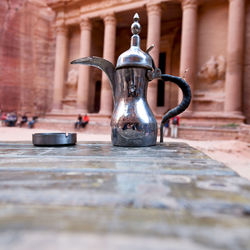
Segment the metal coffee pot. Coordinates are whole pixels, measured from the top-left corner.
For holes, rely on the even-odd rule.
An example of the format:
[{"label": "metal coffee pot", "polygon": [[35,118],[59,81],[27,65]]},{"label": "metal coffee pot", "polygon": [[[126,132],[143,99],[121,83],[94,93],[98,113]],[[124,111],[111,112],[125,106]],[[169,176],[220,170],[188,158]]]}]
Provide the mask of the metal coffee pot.
[{"label": "metal coffee pot", "polygon": [[191,99],[191,91],[189,86],[182,78],[160,73],[160,69],[156,68],[153,59],[148,52],[155,46],[152,46],[145,52],[140,49],[140,39],[139,34],[141,29],[137,12],[134,16],[134,22],[131,26],[131,30],[133,34],[131,38],[131,45],[130,49],[121,54],[118,59],[116,67],[110,62],[102,58],[96,57],[87,57],[75,60],[70,63],[75,64],[82,64],[94,66],[104,71],[109,79],[113,94],[114,108],[111,120],[112,138],[112,142],[114,146],[151,146],[156,145],[158,128],[156,120],[147,102],[146,98],[147,94],[148,82],[154,79],[160,79],[173,82],[179,86],[183,93],[183,101],[177,106],[169,111],[163,116],[160,127],[160,142],[163,142],[163,128],[166,121],[171,118],[184,111],[189,106]]}]

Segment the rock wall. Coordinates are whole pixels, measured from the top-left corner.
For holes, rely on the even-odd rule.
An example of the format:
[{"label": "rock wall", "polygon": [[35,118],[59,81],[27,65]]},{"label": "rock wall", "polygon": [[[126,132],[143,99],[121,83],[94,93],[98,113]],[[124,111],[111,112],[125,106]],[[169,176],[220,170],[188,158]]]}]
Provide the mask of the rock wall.
[{"label": "rock wall", "polygon": [[41,115],[50,109],[52,100],[53,82],[54,60],[54,34],[52,28],[52,24],[54,17],[53,12],[40,0],[5,0],[0,1],[0,21],[1,25],[0,32],[0,109],[7,112],[10,111],[27,112],[31,114]]},{"label": "rock wall", "polygon": [[246,14],[245,33],[245,45],[244,62],[244,66],[243,71],[244,69],[243,80],[243,114],[245,115],[247,124],[250,124],[250,79],[250,45],[250,4],[249,0],[247,4],[246,2]]}]

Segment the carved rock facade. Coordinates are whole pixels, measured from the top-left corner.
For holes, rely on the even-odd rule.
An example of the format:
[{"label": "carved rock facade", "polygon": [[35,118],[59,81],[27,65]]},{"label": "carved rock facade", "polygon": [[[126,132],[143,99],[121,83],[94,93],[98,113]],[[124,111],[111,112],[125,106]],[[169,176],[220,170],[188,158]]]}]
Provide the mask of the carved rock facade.
[{"label": "carved rock facade", "polygon": [[221,55],[217,57],[213,56],[211,56],[209,60],[203,65],[198,73],[198,77],[203,81],[209,84],[212,84],[219,80],[225,80],[226,64],[226,62],[224,56]]},{"label": "carved rock facade", "polygon": [[[88,1],[76,0],[72,1],[66,0],[30,0],[26,1],[15,0],[11,1],[0,1],[0,21],[3,25],[0,31],[0,109],[5,110],[18,110],[45,113],[53,110],[53,98],[57,98],[59,111],[64,113],[64,104],[71,100],[71,112],[76,112],[76,108],[83,106],[88,108],[88,112],[98,112],[105,103],[112,109],[111,97],[101,102],[101,96],[110,90],[108,85],[104,84],[105,80],[98,69],[89,68],[89,77],[83,77],[78,68],[68,64],[71,60],[81,57],[81,48],[90,47],[89,51],[91,55],[102,57],[112,54],[115,62],[117,57],[129,47],[131,33],[130,26],[134,12],[139,12],[142,27],[141,36],[141,46],[144,51],[151,41],[157,41],[158,50],[150,51],[153,57],[160,57],[155,59],[162,71],[169,74],[178,75],[186,71],[186,77],[192,88],[194,98],[190,110],[193,115],[200,112],[215,112],[235,114],[243,120],[242,114],[250,121],[250,100],[249,69],[250,56],[249,52],[250,30],[250,2],[245,0],[221,1],[175,0],[171,1],[147,0],[92,0]],[[148,93],[148,99],[153,100],[153,112],[160,114],[177,105],[181,98],[174,85],[156,82],[150,85]],[[58,37],[65,41],[63,54],[55,51],[55,45]],[[62,58],[59,69],[60,77],[54,72],[56,58]],[[108,26],[116,34],[115,38],[105,35],[105,30]],[[236,23],[246,23],[243,33],[243,24],[239,30]],[[60,78],[60,84],[54,84]],[[81,90],[86,90],[83,97]],[[76,70],[74,78],[72,69]],[[86,84],[84,79],[88,79]],[[53,11],[49,10],[48,5]]]}]

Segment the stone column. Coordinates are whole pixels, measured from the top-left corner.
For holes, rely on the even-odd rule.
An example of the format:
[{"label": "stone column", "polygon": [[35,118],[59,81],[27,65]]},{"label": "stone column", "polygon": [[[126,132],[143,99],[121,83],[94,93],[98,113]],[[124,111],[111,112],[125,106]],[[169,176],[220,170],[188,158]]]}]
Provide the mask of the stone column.
[{"label": "stone column", "polygon": [[[185,78],[191,88],[192,96],[194,92],[194,87],[196,72],[196,57],[197,35],[197,11],[198,5],[197,0],[182,0],[182,28],[181,45],[180,68],[180,76]],[[179,90],[179,103],[182,99],[182,94]],[[192,102],[187,110],[192,111]]]},{"label": "stone column", "polygon": [[[109,14],[104,17],[104,39],[103,54],[103,58],[109,61],[114,64],[115,56],[115,48],[116,26],[116,19],[114,15],[115,14]],[[107,77],[103,71],[102,76],[101,96],[100,109],[100,114],[109,115],[113,114],[112,113],[113,107],[112,90],[110,86],[110,83]]]},{"label": "stone column", "polygon": [[[161,30],[161,9],[159,4],[148,4],[147,7],[148,22],[147,39],[147,48],[149,48],[153,43],[155,47],[151,50],[150,54],[152,57],[157,68],[159,65],[160,42]],[[157,98],[158,80],[156,79],[149,83],[147,94],[147,99],[150,107],[153,112],[156,113],[157,109]]]},{"label": "stone column", "polygon": [[229,9],[228,28],[227,51],[227,63],[225,87],[225,104],[224,108],[225,112],[228,112],[237,114],[241,114],[242,102],[242,72],[244,40],[244,30],[245,10],[244,8],[245,4],[245,0],[229,0]]},{"label": "stone column", "polygon": [[[80,65],[79,68],[79,75],[77,91],[77,108],[80,114],[81,113],[87,113],[88,111],[89,92],[90,76],[90,67],[88,66],[84,66]],[[80,53],[79,57],[81,58],[90,56],[91,50],[91,23],[89,19],[82,19],[80,23],[81,32],[80,43]]]},{"label": "stone column", "polygon": [[67,30],[64,24],[59,24],[61,25],[56,26],[56,49],[55,60],[54,81],[54,85],[53,106],[53,110],[57,110],[62,108],[62,102],[64,89],[65,73],[66,54],[67,52]]}]

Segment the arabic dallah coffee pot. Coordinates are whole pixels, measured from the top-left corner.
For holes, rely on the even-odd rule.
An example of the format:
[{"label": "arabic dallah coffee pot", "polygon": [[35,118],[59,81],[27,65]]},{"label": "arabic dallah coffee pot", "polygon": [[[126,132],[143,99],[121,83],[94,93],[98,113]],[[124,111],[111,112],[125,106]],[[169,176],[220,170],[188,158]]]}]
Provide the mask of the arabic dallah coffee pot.
[{"label": "arabic dallah coffee pot", "polygon": [[154,79],[161,79],[164,81],[169,81],[174,83],[181,88],[183,95],[183,100],[178,106],[170,110],[163,116],[160,127],[160,142],[163,142],[163,128],[166,121],[184,111],[189,106],[191,99],[191,91],[189,86],[184,79],[172,75],[162,74],[159,68],[156,68],[153,60],[149,53],[153,46],[152,46],[145,52],[140,49],[140,39],[139,34],[141,29],[137,12],[134,16],[134,21],[131,26],[131,30],[133,34],[131,38],[131,45],[130,49],[121,54],[117,61],[116,68],[111,62],[99,57],[87,57],[75,60],[70,63],[75,64],[82,64],[97,67],[105,72],[109,79],[113,95],[114,108],[111,120],[112,142],[113,146],[130,146],[135,147],[156,145],[158,128],[156,120],[149,106],[146,98],[147,94],[148,83]]}]

